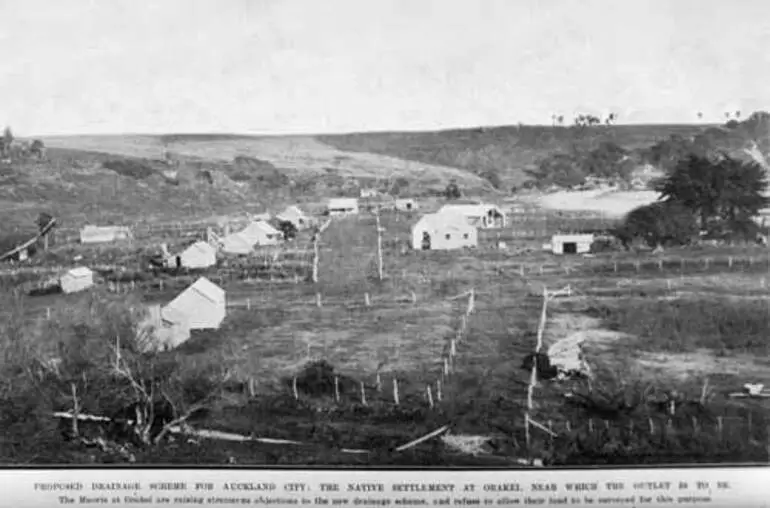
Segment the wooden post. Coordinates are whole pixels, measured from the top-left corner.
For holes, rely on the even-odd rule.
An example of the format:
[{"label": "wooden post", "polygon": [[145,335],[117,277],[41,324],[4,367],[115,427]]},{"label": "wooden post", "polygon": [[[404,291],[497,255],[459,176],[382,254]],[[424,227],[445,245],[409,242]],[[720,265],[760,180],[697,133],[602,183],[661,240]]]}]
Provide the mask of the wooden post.
[{"label": "wooden post", "polygon": [[334,380],[335,400],[335,402],[339,402],[340,398],[339,383],[339,376],[335,375]]},{"label": "wooden post", "polygon": [[654,435],[655,431],[655,428],[653,419],[650,416],[648,419],[649,430],[651,435]]},{"label": "wooden post", "polygon": [[692,416],[691,419],[692,424],[694,433],[697,433],[698,429],[697,418],[694,416]]},{"label": "wooden post", "polygon": [[539,267],[539,271],[540,275],[543,275],[544,271],[544,270],[542,263]]},{"label": "wooden post", "polygon": [[594,429],[593,423],[593,419],[591,418],[589,418],[588,421],[589,432],[592,433],[593,433]]},{"label": "wooden post", "polygon": [[364,295],[364,302],[366,307],[368,307],[371,305],[370,300],[370,296],[368,292],[367,291]]},{"label": "wooden post", "polygon": [[297,380],[296,375],[293,379],[292,384],[292,389],[295,400],[298,400],[299,398],[297,386]]},{"label": "wooden post", "polygon": [[456,355],[456,346],[455,341],[456,340],[452,339],[450,341],[450,356],[453,357]]},{"label": "wooden post", "polygon": [[731,268],[732,268],[733,264],[733,258],[734,257],[730,256],[728,258],[728,267]]},{"label": "wooden post", "polygon": [[431,389],[430,385],[426,385],[426,391],[428,402],[430,408],[433,409],[434,405],[434,403]]},{"label": "wooden post", "polygon": [[377,392],[381,392],[381,388],[382,386],[381,381],[381,377],[380,372],[377,372],[376,375],[376,388]]},{"label": "wooden post", "polygon": [[442,382],[439,378],[436,382],[436,387],[437,399],[439,402],[442,401]]},{"label": "wooden post", "polygon": [[717,420],[717,426],[720,439],[723,439],[723,417],[718,415]]},{"label": "wooden post", "polygon": [[567,432],[571,432],[571,424],[570,420],[566,420],[566,422],[565,423]]},{"label": "wooden post", "polygon": [[78,424],[79,416],[79,411],[80,411],[78,398],[77,395],[76,385],[73,383],[71,383],[71,392],[73,400],[73,409],[72,428],[73,436],[78,438],[79,434]]},{"label": "wooden post", "polygon": [[323,307],[322,306],[322,299],[320,291],[319,293],[316,293],[316,306],[319,308]]},{"label": "wooden post", "polygon": [[443,361],[443,373],[445,377],[449,375],[449,366],[448,362],[446,358],[444,358]]},{"label": "wooden post", "polygon": [[251,309],[251,305],[250,298],[247,298],[247,300],[246,304],[247,310],[250,310]]},{"label": "wooden post", "polygon": [[617,261],[613,261],[613,268],[614,272],[618,273],[618,265]]},{"label": "wooden post", "polygon": [[671,281],[670,279],[666,279],[667,287],[667,288],[670,292],[671,288]]},{"label": "wooden post", "polygon": [[379,210],[377,210],[376,213],[377,240],[377,250],[378,272],[378,280],[383,281],[383,267],[382,244],[382,230],[380,225],[380,221]]},{"label": "wooden post", "polygon": [[398,382],[396,377],[394,377],[393,380],[393,395],[394,401],[396,405],[399,405],[399,399]]},{"label": "wooden post", "polygon": [[524,272],[524,266],[522,263],[519,268],[519,273],[521,277],[524,277],[525,273]]},{"label": "wooden post", "polygon": [[134,291],[136,286],[135,284],[135,280],[131,280],[130,287],[131,285],[131,290]]},{"label": "wooden post", "polygon": [[634,264],[635,265],[635,269],[637,273],[640,271],[640,261],[638,260],[636,260]]},{"label": "wooden post", "polygon": [[366,398],[365,387],[363,381],[361,381],[360,384],[360,393],[362,405],[366,406],[367,404]]},{"label": "wooden post", "polygon": [[530,425],[529,412],[525,412],[525,441],[527,450],[527,454],[529,457],[530,447]]},{"label": "wooden post", "polygon": [[663,260],[661,259],[658,260],[658,265],[659,271],[663,271]]},{"label": "wooden post", "polygon": [[411,291],[411,298],[412,304],[415,304],[417,300],[417,297],[415,291]]},{"label": "wooden post", "polygon": [[313,254],[312,272],[311,279],[313,283],[318,283],[318,275],[319,253],[319,244],[318,246],[320,232],[319,234],[318,232],[313,235],[313,248],[314,256]]},{"label": "wooden post", "polygon": [[684,258],[680,258],[680,271],[682,271],[683,272],[685,268],[685,260]]},{"label": "wooden post", "polygon": [[50,321],[51,315],[51,311],[50,307],[47,307],[46,310],[46,319],[49,319]]}]

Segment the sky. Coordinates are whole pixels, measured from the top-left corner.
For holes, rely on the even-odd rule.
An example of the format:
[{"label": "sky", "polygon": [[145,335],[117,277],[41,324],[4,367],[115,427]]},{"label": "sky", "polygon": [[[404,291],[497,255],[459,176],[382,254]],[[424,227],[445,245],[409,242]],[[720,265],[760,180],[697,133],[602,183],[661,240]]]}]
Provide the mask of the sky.
[{"label": "sky", "polygon": [[11,125],[18,135],[129,133],[231,132],[273,134],[432,129],[517,124],[550,124],[552,114],[618,114],[618,123],[693,123],[703,111],[703,121],[724,121],[724,112],[770,110],[770,2],[761,0],[311,0],[0,0],[0,92],[0,124]]}]

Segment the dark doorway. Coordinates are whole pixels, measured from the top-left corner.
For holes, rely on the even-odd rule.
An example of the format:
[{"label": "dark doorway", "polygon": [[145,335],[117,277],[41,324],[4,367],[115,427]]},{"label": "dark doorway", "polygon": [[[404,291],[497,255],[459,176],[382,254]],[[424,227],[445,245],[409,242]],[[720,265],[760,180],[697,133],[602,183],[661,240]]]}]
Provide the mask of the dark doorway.
[{"label": "dark doorway", "polygon": [[412,208],[412,204],[407,202],[406,207],[407,210],[411,210]]},{"label": "dark doorway", "polygon": [[563,244],[563,253],[566,254],[577,254],[577,243],[575,242],[566,242],[564,243]]},{"label": "dark doorway", "polygon": [[181,268],[182,264],[181,257],[182,256],[178,255],[176,257],[176,268]]},{"label": "dark doorway", "polygon": [[427,232],[423,232],[422,241],[422,250],[430,250],[431,248],[431,241],[430,234]]}]

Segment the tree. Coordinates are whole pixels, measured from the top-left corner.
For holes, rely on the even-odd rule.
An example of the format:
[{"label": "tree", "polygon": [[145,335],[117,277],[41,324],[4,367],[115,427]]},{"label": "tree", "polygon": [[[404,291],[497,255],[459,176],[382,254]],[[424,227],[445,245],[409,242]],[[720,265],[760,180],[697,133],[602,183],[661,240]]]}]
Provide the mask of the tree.
[{"label": "tree", "polygon": [[38,139],[34,139],[31,144],[29,150],[30,154],[35,156],[39,159],[43,159],[45,156],[45,151],[46,149],[44,143]]},{"label": "tree", "polygon": [[290,240],[296,238],[298,232],[296,226],[290,221],[281,220],[278,225],[278,230],[282,233],[285,240]]},{"label": "tree", "polygon": [[556,185],[567,188],[579,185],[585,182],[586,176],[584,172],[579,159],[575,155],[562,153],[555,153],[539,161],[537,169],[533,170],[525,170],[533,179],[538,187],[543,188],[552,185]]},{"label": "tree", "polygon": [[701,229],[709,229],[712,223],[739,222],[756,216],[760,210],[770,205],[770,200],[763,195],[768,185],[767,177],[762,167],[755,162],[745,162],[732,158],[724,152],[718,158],[696,155],[691,155],[678,163],[672,174],[655,184],[654,189],[661,193],[661,199],[669,203],[676,203],[686,208],[699,217]]},{"label": "tree", "polygon": [[445,190],[445,197],[449,200],[454,199],[458,199],[462,197],[462,194],[455,180],[453,178],[447,186]]},{"label": "tree", "polygon": [[687,208],[677,203],[665,202],[657,202],[636,208],[628,213],[622,225],[615,230],[615,235],[627,249],[634,240],[641,239],[650,247],[659,248],[670,245],[681,245],[689,243],[698,233],[697,222],[692,212]]}]

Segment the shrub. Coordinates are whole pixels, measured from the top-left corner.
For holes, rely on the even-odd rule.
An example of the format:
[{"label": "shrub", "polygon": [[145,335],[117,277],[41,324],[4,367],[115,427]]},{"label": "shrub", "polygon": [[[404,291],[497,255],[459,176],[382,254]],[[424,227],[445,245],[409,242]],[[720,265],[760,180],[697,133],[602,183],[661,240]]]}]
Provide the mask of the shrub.
[{"label": "shrub", "polygon": [[139,161],[130,159],[122,159],[118,160],[110,160],[103,162],[102,166],[106,169],[111,170],[121,175],[139,180],[146,179],[155,174],[155,171],[149,166]]}]

